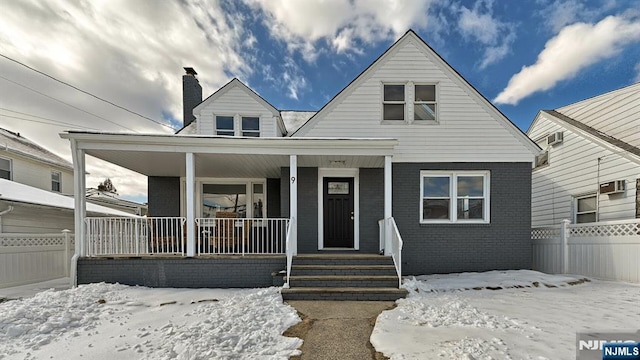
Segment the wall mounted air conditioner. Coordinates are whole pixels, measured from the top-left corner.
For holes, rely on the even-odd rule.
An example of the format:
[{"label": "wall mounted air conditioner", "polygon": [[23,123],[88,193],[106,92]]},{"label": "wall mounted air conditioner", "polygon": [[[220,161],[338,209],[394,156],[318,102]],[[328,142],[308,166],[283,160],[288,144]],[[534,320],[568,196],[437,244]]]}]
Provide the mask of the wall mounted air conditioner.
[{"label": "wall mounted air conditioner", "polygon": [[562,143],[563,139],[563,132],[556,132],[549,135],[548,134],[547,141],[548,145],[553,145]]},{"label": "wall mounted air conditioner", "polygon": [[604,183],[599,184],[599,190],[600,194],[611,194],[620,193],[624,192],[625,188],[625,181],[623,180],[615,180],[617,181],[612,181]]}]

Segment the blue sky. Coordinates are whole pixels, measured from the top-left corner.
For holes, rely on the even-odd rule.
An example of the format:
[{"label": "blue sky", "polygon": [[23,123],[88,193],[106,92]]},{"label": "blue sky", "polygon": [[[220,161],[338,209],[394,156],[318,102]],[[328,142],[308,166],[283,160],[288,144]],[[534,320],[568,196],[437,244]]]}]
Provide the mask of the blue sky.
[{"label": "blue sky", "polygon": [[[539,109],[552,109],[640,81],[640,5],[634,0],[549,0],[515,1],[467,0],[454,1],[434,0],[394,1],[374,0],[247,0],[229,1],[185,0],[172,2],[111,0],[85,2],[64,0],[37,1],[27,0],[4,3],[0,26],[0,53],[148,117],[181,126],[181,78],[183,65],[196,68],[206,97],[235,76],[241,79],[276,107],[285,110],[318,110],[410,28],[414,30],[469,82],[525,132]],[[5,58],[0,59],[0,127],[19,132],[70,160],[69,144],[56,134],[70,128],[169,134],[170,129],[121,110],[55,82]],[[144,199],[147,181],[124,170],[90,159],[88,185],[94,186],[109,176],[122,194],[130,198]]]}]

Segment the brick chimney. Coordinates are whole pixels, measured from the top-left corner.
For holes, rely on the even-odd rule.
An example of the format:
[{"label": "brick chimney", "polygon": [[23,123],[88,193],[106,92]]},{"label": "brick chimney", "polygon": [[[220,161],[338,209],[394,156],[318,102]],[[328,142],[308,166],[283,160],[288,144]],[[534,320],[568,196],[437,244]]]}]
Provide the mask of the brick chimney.
[{"label": "brick chimney", "polygon": [[183,75],[183,126],[189,125],[196,118],[193,114],[193,109],[202,102],[202,88],[196,76],[197,72],[192,67],[184,67],[186,74]]}]

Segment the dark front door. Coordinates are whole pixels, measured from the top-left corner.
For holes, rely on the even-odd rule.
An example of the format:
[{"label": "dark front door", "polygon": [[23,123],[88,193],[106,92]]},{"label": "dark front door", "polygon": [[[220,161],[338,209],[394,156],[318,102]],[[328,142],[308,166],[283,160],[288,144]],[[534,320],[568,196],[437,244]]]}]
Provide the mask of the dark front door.
[{"label": "dark front door", "polygon": [[354,178],[324,178],[323,228],[323,239],[325,248],[354,248]]}]

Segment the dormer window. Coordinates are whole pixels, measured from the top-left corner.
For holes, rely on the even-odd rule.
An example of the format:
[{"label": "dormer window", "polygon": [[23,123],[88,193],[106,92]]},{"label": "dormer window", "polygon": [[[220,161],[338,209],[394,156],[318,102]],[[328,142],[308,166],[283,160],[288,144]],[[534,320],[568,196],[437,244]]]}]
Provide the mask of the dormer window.
[{"label": "dormer window", "polygon": [[234,127],[234,116],[216,116],[216,135],[231,136],[235,136]]},{"label": "dormer window", "polygon": [[260,137],[260,121],[259,117],[242,117],[242,136],[249,137]]},{"label": "dormer window", "polygon": [[405,121],[405,84],[384,84],[383,111],[383,120],[398,121]]}]

